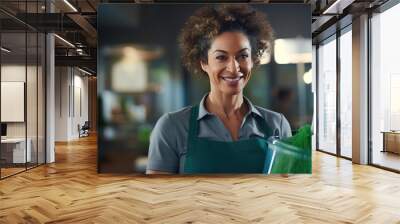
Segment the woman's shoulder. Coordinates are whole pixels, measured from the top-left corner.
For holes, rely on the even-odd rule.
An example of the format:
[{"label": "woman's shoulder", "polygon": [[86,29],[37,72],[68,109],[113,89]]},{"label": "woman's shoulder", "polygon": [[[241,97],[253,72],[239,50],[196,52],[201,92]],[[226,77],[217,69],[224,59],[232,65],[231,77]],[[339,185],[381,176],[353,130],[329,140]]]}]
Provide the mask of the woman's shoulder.
[{"label": "woman's shoulder", "polygon": [[272,124],[275,126],[279,127],[280,126],[282,121],[286,119],[283,114],[263,107],[257,106],[255,106],[256,110],[261,113],[262,116],[267,123]]},{"label": "woman's shoulder", "polygon": [[187,106],[178,110],[166,113],[166,116],[173,120],[182,120],[186,118],[188,119],[190,118],[192,106]]},{"label": "woman's shoulder", "polygon": [[186,124],[188,124],[190,118],[192,106],[188,106],[178,110],[170,112],[164,114],[159,118],[157,122],[160,127],[161,125],[164,129],[166,128],[167,129],[173,127],[173,126],[178,127],[186,126]]},{"label": "woman's shoulder", "polygon": [[256,106],[255,105],[256,108],[261,114],[264,119],[271,128],[279,130],[279,135],[282,137],[290,137],[291,135],[291,130],[290,125],[285,116],[281,113],[270,110],[262,107]]},{"label": "woman's shoulder", "polygon": [[264,119],[274,119],[272,120],[280,119],[278,120],[282,119],[282,115],[283,116],[281,113],[270,110],[263,107],[257,106],[255,105],[256,110],[258,110],[260,112]]}]

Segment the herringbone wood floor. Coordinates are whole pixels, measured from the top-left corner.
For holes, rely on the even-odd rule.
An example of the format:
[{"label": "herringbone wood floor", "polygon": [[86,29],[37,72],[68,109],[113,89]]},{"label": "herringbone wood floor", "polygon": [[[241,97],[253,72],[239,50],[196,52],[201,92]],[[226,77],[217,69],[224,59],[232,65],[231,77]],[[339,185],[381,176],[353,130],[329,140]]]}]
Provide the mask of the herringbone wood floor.
[{"label": "herringbone wood floor", "polygon": [[351,165],[351,162],[318,152],[313,155],[313,175],[296,175],[287,177],[252,175],[189,177],[169,176],[100,175],[96,173],[96,137],[89,137],[79,141],[56,145],[56,163],[40,167],[7,179],[0,181],[0,223],[173,223],[382,223],[400,223],[400,175],[368,166]]}]

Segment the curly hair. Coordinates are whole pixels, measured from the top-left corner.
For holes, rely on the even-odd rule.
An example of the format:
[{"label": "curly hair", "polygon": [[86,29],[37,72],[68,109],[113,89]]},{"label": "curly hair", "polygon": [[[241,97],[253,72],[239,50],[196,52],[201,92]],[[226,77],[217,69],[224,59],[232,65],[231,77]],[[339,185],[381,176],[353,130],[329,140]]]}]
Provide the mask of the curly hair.
[{"label": "curly hair", "polygon": [[252,49],[251,55],[254,65],[259,65],[261,57],[265,51],[270,51],[271,45],[273,38],[273,31],[271,26],[263,13],[256,11],[248,6],[242,5],[223,5],[219,7],[203,7],[197,10],[188,20],[183,27],[179,40],[182,53],[182,61],[184,66],[191,72],[198,74],[206,74],[201,68],[200,61],[207,62],[208,51],[214,38],[224,32],[233,31],[243,32],[248,38]]}]

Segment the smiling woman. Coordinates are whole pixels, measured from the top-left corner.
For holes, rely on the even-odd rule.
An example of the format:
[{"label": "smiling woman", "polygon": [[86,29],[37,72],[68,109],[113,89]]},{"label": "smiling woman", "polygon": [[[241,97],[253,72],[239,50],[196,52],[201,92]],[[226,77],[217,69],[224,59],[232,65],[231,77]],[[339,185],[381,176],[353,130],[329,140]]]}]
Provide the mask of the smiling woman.
[{"label": "smiling woman", "polygon": [[237,32],[225,32],[215,38],[210,48],[207,62],[203,61],[200,62],[202,68],[208,75],[210,80],[212,93],[217,92],[225,93],[231,96],[238,94],[243,89],[250,77],[253,63],[249,56],[251,53],[251,47],[248,38],[243,33]]},{"label": "smiling woman", "polygon": [[246,5],[230,5],[232,6],[206,7],[200,9],[188,19],[182,31],[180,39],[183,63],[192,73],[208,75],[211,91],[206,94],[198,105],[186,107],[178,111],[165,114],[158,121],[151,135],[147,170],[147,174],[162,173],[259,173],[265,172],[268,150],[267,139],[272,136],[277,136],[281,138],[291,136],[291,131],[289,123],[283,115],[252,104],[243,94],[243,90],[251,77],[252,71],[259,63],[262,55],[270,49],[272,38],[272,29],[264,15]]}]

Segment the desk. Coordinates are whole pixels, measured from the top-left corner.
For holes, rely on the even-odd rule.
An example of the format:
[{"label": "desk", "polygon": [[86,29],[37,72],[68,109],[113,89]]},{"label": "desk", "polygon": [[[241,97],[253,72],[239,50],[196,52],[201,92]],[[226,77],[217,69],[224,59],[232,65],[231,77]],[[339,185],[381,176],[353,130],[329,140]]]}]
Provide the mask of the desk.
[{"label": "desk", "polygon": [[390,152],[400,154],[400,131],[393,132],[391,131],[388,131],[384,132],[380,132],[383,133],[383,151],[381,152]]},{"label": "desk", "polygon": [[[25,155],[25,138],[7,138],[5,139],[1,139],[2,152],[1,153],[2,158],[6,160],[6,163],[20,163],[31,162],[31,145],[32,143],[30,138],[27,138],[27,142],[26,153]],[[26,160],[27,157],[27,162]]]}]

